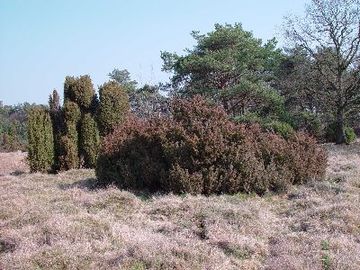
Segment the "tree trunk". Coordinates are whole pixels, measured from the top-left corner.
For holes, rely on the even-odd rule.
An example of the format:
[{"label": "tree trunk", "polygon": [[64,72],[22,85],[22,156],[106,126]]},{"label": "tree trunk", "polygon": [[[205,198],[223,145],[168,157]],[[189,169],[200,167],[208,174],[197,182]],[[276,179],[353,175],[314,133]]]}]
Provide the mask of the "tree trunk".
[{"label": "tree trunk", "polygon": [[336,125],[336,144],[341,144],[345,143],[346,139],[345,141],[344,123],[344,118],[342,110],[337,112]]}]

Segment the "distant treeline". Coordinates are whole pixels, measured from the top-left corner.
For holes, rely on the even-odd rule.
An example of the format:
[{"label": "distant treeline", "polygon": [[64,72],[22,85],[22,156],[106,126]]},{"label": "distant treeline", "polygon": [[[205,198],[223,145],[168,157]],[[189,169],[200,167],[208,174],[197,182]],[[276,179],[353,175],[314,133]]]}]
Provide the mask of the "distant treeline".
[{"label": "distant treeline", "polygon": [[15,151],[19,150],[26,151],[27,143],[27,114],[30,108],[34,107],[36,104],[22,103],[24,104],[12,105],[5,105],[0,107],[0,151],[4,152]]}]

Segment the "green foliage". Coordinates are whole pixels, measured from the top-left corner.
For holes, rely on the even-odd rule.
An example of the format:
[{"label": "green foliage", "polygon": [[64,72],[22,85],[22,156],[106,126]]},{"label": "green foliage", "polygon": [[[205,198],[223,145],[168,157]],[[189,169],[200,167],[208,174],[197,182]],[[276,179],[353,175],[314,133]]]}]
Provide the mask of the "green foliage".
[{"label": "green foliage", "polygon": [[83,115],[80,124],[80,140],[79,149],[80,155],[84,162],[84,166],[87,168],[95,168],[96,160],[99,148],[100,138],[98,129],[95,120],[89,113]]},{"label": "green foliage", "polygon": [[95,92],[91,79],[89,75],[85,75],[78,77],[72,77],[68,76],[65,78],[64,89],[64,101],[70,101],[75,102],[79,106],[81,110],[90,110],[94,98]]},{"label": "green foliage", "polygon": [[281,117],[285,110],[284,103],[284,98],[274,89],[261,82],[254,83],[247,81],[240,81],[236,86],[228,88],[220,94],[220,97],[230,102],[229,105],[223,104],[226,109],[227,107],[227,112],[232,114],[234,116],[240,116],[245,113],[255,113],[262,117],[271,117],[269,116]]},{"label": "green foliage", "polygon": [[82,167],[93,168],[94,166],[97,154],[99,141],[99,134],[96,123],[93,117],[98,108],[98,100],[94,90],[93,85],[89,76],[85,75],[77,78],[71,77],[66,77],[64,87],[64,98],[63,117],[64,121],[63,134],[60,139],[60,149],[61,153],[59,159],[60,165],[60,169],[65,170]]},{"label": "green foliage", "polygon": [[331,122],[333,123],[328,124],[325,130],[325,135],[326,141],[331,142],[335,142],[336,140],[336,128],[337,124],[335,122]]},{"label": "green foliage", "polygon": [[249,125],[250,124],[257,124],[261,126],[264,131],[270,131],[282,136],[283,138],[287,139],[292,136],[295,132],[294,128],[287,122],[283,121],[282,121],[268,117],[262,117],[260,116],[256,113],[248,113],[234,118],[234,122],[241,123]]},{"label": "green foliage", "polygon": [[264,125],[265,129],[266,129],[280,135],[284,138],[287,139],[291,137],[295,132],[291,125],[287,123],[275,120],[272,121],[265,124]]},{"label": "green foliage", "polygon": [[51,118],[53,128],[54,146],[54,171],[56,171],[60,169],[60,162],[59,158],[61,154],[61,137],[63,132],[64,126],[63,112],[62,112],[60,104],[60,98],[58,92],[54,89],[53,92],[49,97],[49,110]]},{"label": "green foliage", "polygon": [[360,16],[359,1],[353,0],[334,1],[330,0],[313,0],[307,5],[304,17],[294,17],[290,16],[286,18],[286,27],[285,32],[287,39],[296,45],[295,49],[301,48],[305,66],[300,64],[299,72],[290,72],[289,82],[297,88],[287,88],[295,97],[300,95],[304,97],[305,102],[310,101],[309,111],[315,111],[331,117],[331,120],[336,122],[335,128],[336,132],[336,143],[341,144],[346,142],[344,131],[345,125],[351,118],[351,112],[358,110],[360,103],[360,86],[358,64],[358,58],[360,51],[360,46],[353,44],[359,44],[359,20]]},{"label": "green foliage", "polygon": [[2,135],[1,148],[5,151],[9,151],[24,150],[24,146],[21,144],[19,136],[18,127],[18,123],[15,121],[10,124],[10,125],[7,129]]},{"label": "green foliage", "polygon": [[313,139],[301,133],[292,134],[287,140],[273,133],[265,132],[257,125],[246,126],[234,123],[229,120],[227,114],[219,107],[209,106],[206,101],[199,97],[189,100],[175,100],[172,106],[172,117],[163,117],[146,121],[137,119],[127,119],[123,125],[117,127],[114,132],[106,136],[103,141],[97,164],[96,171],[99,181],[104,184],[115,183],[123,188],[140,189],[147,189],[151,191],[168,191],[178,193],[206,194],[233,193],[241,192],[262,194],[268,190],[282,191],[292,184],[300,184],[312,179],[322,178],[325,174],[326,162],[326,154],[316,143]]},{"label": "green foliage", "polygon": [[323,137],[323,124],[321,123],[321,119],[319,115],[305,111],[306,112],[300,112],[296,114],[293,115],[293,119],[294,125],[297,130],[302,130],[308,133],[317,138],[319,138]]},{"label": "green foliage", "polygon": [[64,119],[66,123],[69,122],[76,123],[80,120],[81,114],[81,112],[79,106],[74,102],[66,100],[64,103],[64,109],[63,107],[64,115]]},{"label": "green foliage", "polygon": [[137,83],[135,80],[131,80],[130,73],[125,69],[123,70],[115,69],[110,73],[107,75],[113,80],[117,82],[122,88],[126,90],[128,94],[129,94],[135,91],[136,89]]},{"label": "green foliage", "polygon": [[268,86],[273,79],[273,72],[279,64],[282,57],[281,51],[276,49],[276,41],[272,40],[263,45],[261,40],[253,37],[252,33],[244,30],[240,24],[231,25],[227,24],[225,25],[215,24],[215,30],[205,35],[202,35],[194,31],[192,35],[197,44],[192,50],[187,50],[188,54],[184,56],[173,54],[166,52],[162,52],[161,56],[163,60],[163,70],[174,73],[172,80],[172,85],[176,94],[187,97],[191,97],[197,94],[200,94],[209,98],[222,104],[226,111],[234,116],[248,112],[256,105],[256,110],[263,105],[268,110],[272,108],[277,108],[280,96],[276,95],[276,92]]},{"label": "green foliage", "polygon": [[36,107],[29,110],[28,123],[28,157],[30,169],[33,172],[47,172],[51,171],[52,167],[54,163],[54,149],[53,132],[51,120],[48,110],[43,107]]},{"label": "green foliage", "polygon": [[251,113],[247,113],[234,117],[233,116],[233,120],[238,123],[249,124],[256,124],[254,123],[262,124],[262,123],[264,120],[264,118],[260,117],[257,113],[253,112],[249,112]]},{"label": "green foliage", "polygon": [[79,160],[77,142],[72,136],[68,135],[65,135],[60,138],[61,152],[61,154],[59,158],[60,168],[60,170],[68,170],[76,168],[80,167],[79,166]]},{"label": "green foliage", "polygon": [[126,90],[113,80],[104,84],[99,88],[100,102],[97,119],[101,135],[105,135],[112,131],[115,127],[123,122],[125,118],[129,111],[129,101],[128,96]]},{"label": "green foliage", "polygon": [[324,270],[327,270],[331,269],[331,265],[330,248],[330,244],[328,240],[323,240],[321,243],[322,256],[321,261],[322,259],[322,265]]},{"label": "green foliage", "polygon": [[[337,130],[337,123],[335,122],[333,122],[329,124],[326,129],[326,133],[325,137],[328,142],[336,142]],[[350,144],[354,142],[355,141],[357,137],[355,132],[354,129],[348,126],[345,126],[344,129],[345,138],[345,142],[346,144]]]},{"label": "green foliage", "polygon": [[357,137],[355,132],[353,128],[347,126],[344,130],[345,134],[345,142],[346,144],[350,144],[356,141]]},{"label": "green foliage", "polygon": [[63,111],[64,117],[64,135],[61,137],[60,142],[61,148],[60,152],[61,152],[59,159],[60,165],[60,170],[67,170],[77,168],[80,166],[78,150],[78,131],[77,129],[81,115],[79,106],[75,103],[65,99]]},{"label": "green foliage", "polygon": [[13,105],[12,106],[6,105],[0,108],[0,151],[16,151],[18,150],[25,151],[27,146],[27,118],[28,110],[35,106],[28,103],[23,103],[25,104]]}]

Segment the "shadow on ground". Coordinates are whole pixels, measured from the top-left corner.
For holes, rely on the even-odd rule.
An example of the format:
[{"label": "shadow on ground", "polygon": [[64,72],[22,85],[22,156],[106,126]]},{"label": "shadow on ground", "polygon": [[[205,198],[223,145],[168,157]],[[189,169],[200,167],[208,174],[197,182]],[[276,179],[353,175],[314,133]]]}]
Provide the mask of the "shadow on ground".
[{"label": "shadow on ground", "polygon": [[[58,187],[62,190],[68,190],[72,189],[77,188],[89,191],[103,190],[109,187],[113,187],[121,189],[115,185],[106,185],[100,184],[98,183],[96,178],[87,178],[82,180],[81,180],[68,184],[58,184]],[[147,201],[151,199],[155,196],[159,197],[160,196],[166,195],[169,193],[159,192],[151,192],[147,190],[138,190],[124,189],[124,191],[126,191],[130,192],[143,201]]]},{"label": "shadow on ground", "polygon": [[16,170],[12,172],[11,171],[10,175],[15,176],[20,176],[26,174],[26,172],[22,170]]},{"label": "shadow on ground", "polygon": [[86,179],[77,181],[73,183],[69,184],[59,184],[58,187],[62,190],[67,190],[75,188],[78,188],[88,190],[93,190],[101,188],[105,188],[104,187],[99,185],[96,178],[88,178]]}]

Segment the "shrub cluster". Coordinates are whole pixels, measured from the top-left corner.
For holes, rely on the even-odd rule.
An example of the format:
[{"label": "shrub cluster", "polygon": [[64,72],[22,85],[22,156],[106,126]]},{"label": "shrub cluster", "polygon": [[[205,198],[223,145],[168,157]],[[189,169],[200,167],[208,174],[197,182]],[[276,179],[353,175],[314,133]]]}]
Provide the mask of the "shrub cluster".
[{"label": "shrub cluster", "polygon": [[[77,77],[66,77],[64,85],[64,103],[61,108],[58,92],[54,90],[49,99],[49,108],[48,112],[51,119],[50,123],[52,127],[53,149],[53,159],[51,166],[51,171],[75,169],[81,167],[90,168],[94,168],[98,153],[100,138],[97,120],[101,120],[104,125],[104,134],[111,129],[113,125],[120,123],[127,111],[126,106],[128,106],[127,95],[116,83],[112,82],[104,85],[100,90],[102,102],[100,105],[89,75]],[[34,134],[38,132],[39,128],[29,120],[28,127],[29,133]],[[42,145],[37,145],[43,141],[37,140],[32,142],[31,149],[41,149]],[[29,155],[30,162],[37,163],[37,157],[33,155]],[[33,167],[33,171],[45,171],[43,167]],[[50,170],[46,166],[46,171]]]},{"label": "shrub cluster", "polygon": [[191,100],[174,100],[172,107],[172,114],[168,117],[154,118],[146,121],[133,118],[128,118],[123,125],[119,126],[103,140],[99,156],[97,162],[96,173],[99,180],[102,184],[114,183],[123,188],[180,193],[186,192],[194,194],[210,194],[246,192],[254,192],[261,194],[269,190],[276,191],[285,190],[289,185],[304,183],[311,179],[321,178],[325,175],[326,161],[326,154],[316,143],[314,139],[302,133],[290,133],[288,139],[271,132],[265,132],[257,125],[247,125],[237,124],[229,120],[227,115],[222,108],[208,105],[205,100],[197,96]]}]

